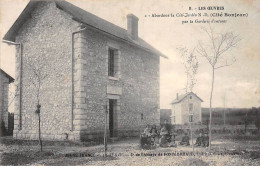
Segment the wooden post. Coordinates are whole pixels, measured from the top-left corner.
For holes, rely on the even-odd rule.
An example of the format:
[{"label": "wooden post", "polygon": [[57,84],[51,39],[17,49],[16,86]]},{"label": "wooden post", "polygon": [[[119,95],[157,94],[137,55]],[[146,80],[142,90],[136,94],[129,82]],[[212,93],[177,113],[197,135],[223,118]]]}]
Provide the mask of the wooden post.
[{"label": "wooden post", "polygon": [[107,154],[106,155],[107,150],[107,113],[108,115],[107,109],[107,105],[103,106],[105,107],[105,121],[104,136],[104,147],[105,157]]}]

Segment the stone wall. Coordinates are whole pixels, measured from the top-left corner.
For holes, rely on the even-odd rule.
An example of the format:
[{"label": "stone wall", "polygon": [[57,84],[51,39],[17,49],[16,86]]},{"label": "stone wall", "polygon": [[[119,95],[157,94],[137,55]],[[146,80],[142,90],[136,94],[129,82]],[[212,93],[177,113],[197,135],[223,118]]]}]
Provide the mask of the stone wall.
[{"label": "stone wall", "polygon": [[1,117],[0,122],[2,123],[3,121],[7,130],[8,128],[8,99],[9,83],[9,79],[5,76],[7,75],[3,74],[0,70],[0,119]]},{"label": "stone wall", "polygon": [[[81,139],[91,139],[94,137],[103,137],[104,126],[105,122],[105,111],[104,106],[107,105],[108,99],[106,98],[115,98],[119,103],[116,114],[117,114],[116,124],[118,133],[118,136],[130,136],[139,134],[146,124],[159,124],[160,119],[159,108],[159,57],[121,41],[115,39],[108,35],[106,35],[90,28],[86,28],[88,29],[78,36],[79,40],[79,46],[81,46],[78,57],[75,76],[79,78],[75,85],[77,101],[75,113],[75,130],[79,130],[81,133]],[[119,55],[118,59],[120,70],[118,77],[108,77],[108,48],[112,48],[117,50]],[[143,119],[141,119],[141,114],[143,114]]]},{"label": "stone wall", "polygon": [[[41,121],[42,136],[43,140],[62,140],[66,139],[83,141],[97,139],[103,137],[104,126],[105,122],[105,105],[108,105],[108,98],[117,100],[116,111],[117,117],[115,121],[118,132],[118,136],[125,134],[129,136],[138,134],[146,124],[159,124],[160,119],[159,108],[159,57],[110,36],[89,28],[82,32],[76,33],[74,39],[74,60],[73,69],[74,85],[71,87],[71,71],[72,65],[71,58],[72,32],[80,29],[80,24],[70,18],[72,17],[56,7],[54,3],[48,2],[41,2],[31,14],[31,18],[27,20],[19,31],[16,38],[16,42],[22,43],[23,47],[22,52],[22,64],[19,61],[19,49],[17,46],[16,69],[16,79],[19,87],[21,83],[21,115],[19,109],[19,94],[15,101],[15,107],[14,138],[23,139],[38,139],[38,118],[35,113],[37,102],[34,73],[32,67],[40,68],[42,75],[47,75],[40,89]],[[121,71],[116,78],[108,78],[108,49],[111,47],[118,50],[116,61],[119,63],[117,69]],[[71,121],[72,107],[71,102],[73,90],[73,126]],[[20,80],[20,65],[22,65],[22,78]],[[143,113],[143,119],[140,118]]]},{"label": "stone wall", "polygon": [[[31,15],[23,25],[17,34],[16,41],[18,43],[22,43],[22,56],[21,101],[21,120],[20,117],[20,104],[19,99],[20,95],[18,95],[15,101],[14,132],[14,138],[23,139],[38,139],[38,118],[35,112],[37,103],[37,88],[35,84],[37,85],[37,76],[35,76],[34,69],[39,69],[41,73],[40,79],[46,76],[42,83],[40,90],[41,118],[42,137],[44,140],[49,139],[62,140],[66,138],[66,133],[71,135],[71,52],[71,41],[72,32],[77,30],[79,24],[75,21],[71,19],[71,16],[56,7],[55,3],[49,2],[42,2],[32,11]],[[20,78],[20,64],[19,47],[17,47],[16,66],[16,83],[18,83],[18,92],[19,94]]]}]

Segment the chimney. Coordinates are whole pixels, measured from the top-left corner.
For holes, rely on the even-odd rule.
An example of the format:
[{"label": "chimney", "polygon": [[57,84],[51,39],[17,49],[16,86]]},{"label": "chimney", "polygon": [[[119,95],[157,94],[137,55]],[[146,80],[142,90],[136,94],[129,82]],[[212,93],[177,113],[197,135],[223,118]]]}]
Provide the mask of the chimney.
[{"label": "chimney", "polygon": [[179,99],[178,94],[177,92],[176,94],[176,100],[178,100]]},{"label": "chimney", "polygon": [[136,18],[136,16],[132,14],[128,14],[127,17],[127,33],[129,37],[133,40],[137,41],[138,39],[138,20],[139,20],[137,16]]}]

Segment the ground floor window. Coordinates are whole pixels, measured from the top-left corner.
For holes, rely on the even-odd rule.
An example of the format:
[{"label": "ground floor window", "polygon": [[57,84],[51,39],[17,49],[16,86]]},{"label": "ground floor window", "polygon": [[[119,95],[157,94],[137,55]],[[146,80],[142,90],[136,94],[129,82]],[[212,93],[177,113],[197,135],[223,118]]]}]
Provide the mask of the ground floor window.
[{"label": "ground floor window", "polygon": [[193,122],[193,115],[189,115],[189,122]]}]

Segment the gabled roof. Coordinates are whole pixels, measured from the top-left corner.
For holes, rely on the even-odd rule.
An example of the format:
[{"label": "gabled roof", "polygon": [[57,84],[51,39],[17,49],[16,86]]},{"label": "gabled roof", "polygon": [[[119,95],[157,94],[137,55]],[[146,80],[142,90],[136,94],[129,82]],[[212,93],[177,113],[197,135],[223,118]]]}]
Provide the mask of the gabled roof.
[{"label": "gabled roof", "polygon": [[[57,8],[61,9],[62,10],[71,15],[73,19],[79,22],[92,27],[109,34],[128,42],[129,43],[133,45],[141,48],[160,56],[167,58],[167,56],[166,56],[146,42],[143,39],[139,38],[137,42],[131,39],[127,36],[127,30],[126,30],[107,21],[76,6],[72,4],[65,1],[54,1],[56,4]],[[15,38],[16,34],[25,21],[26,20],[30,17],[30,14],[35,7],[36,7],[38,3],[43,1],[30,1],[25,8],[18,18],[12,26],[8,31],[3,38],[4,40],[15,41]]]},{"label": "gabled roof", "polygon": [[0,68],[0,73],[5,75],[9,80],[9,84],[10,83],[14,82],[14,78],[13,78]]},{"label": "gabled roof", "polygon": [[172,104],[176,104],[180,102],[184,99],[189,95],[192,94],[196,97],[202,102],[204,101],[194,93],[192,92],[191,92],[181,95],[178,96],[178,101],[177,98],[170,103]]}]

